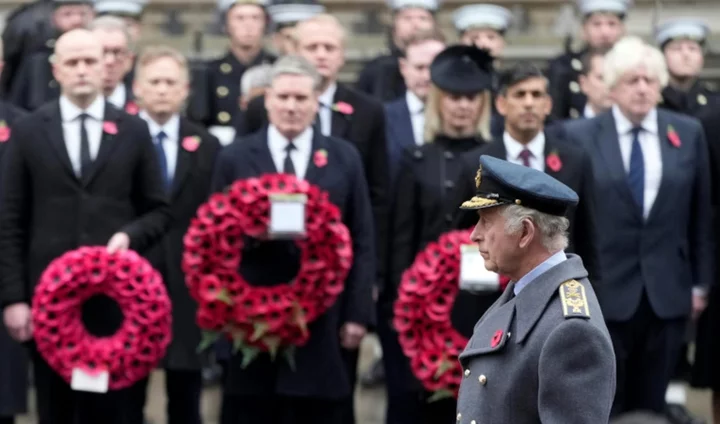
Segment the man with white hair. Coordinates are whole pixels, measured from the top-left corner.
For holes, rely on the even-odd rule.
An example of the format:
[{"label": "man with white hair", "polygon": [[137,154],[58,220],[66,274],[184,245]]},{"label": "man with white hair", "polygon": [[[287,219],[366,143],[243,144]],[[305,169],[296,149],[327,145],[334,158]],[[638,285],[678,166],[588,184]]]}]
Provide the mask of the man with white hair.
[{"label": "man with white hair", "polygon": [[112,105],[134,115],[138,113],[139,109],[133,98],[133,91],[131,85],[125,83],[125,77],[134,60],[131,37],[129,28],[123,19],[113,16],[101,16],[92,21],[89,27],[95,38],[99,40],[104,49],[103,62],[104,69],[103,86],[103,94]]},{"label": "man with white hair", "polygon": [[511,281],[502,295],[475,325],[473,335],[459,359],[464,371],[459,391],[456,421],[460,424],[491,423],[536,424],[547,423],[599,424],[608,422],[614,393],[616,368],[612,343],[596,296],[581,257],[563,252],[568,244],[568,211],[578,203],[579,197],[572,189],[540,170],[483,155],[475,178],[476,194],[462,204],[461,209],[477,210],[479,219],[470,237],[477,246],[486,269],[509,277]]},{"label": "man with white hair", "polygon": [[618,365],[618,384],[613,410],[614,414],[638,410],[664,411],[665,392],[677,361],[688,318],[697,316],[705,308],[708,290],[713,278],[713,252],[710,174],[704,131],[697,120],[657,108],[661,90],[668,82],[668,73],[662,53],[637,37],[626,37],[617,43],[605,57],[604,76],[613,104],[611,110],[588,120],[572,120],[566,125],[569,139],[585,147],[593,160],[600,256],[603,280],[596,289],[612,338]]}]

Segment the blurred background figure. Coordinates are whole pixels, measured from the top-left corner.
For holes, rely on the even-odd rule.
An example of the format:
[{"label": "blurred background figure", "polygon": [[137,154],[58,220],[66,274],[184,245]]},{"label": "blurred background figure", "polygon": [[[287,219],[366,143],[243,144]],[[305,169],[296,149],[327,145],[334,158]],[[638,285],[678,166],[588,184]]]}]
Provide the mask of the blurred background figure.
[{"label": "blurred background figure", "polygon": [[267,10],[270,18],[273,31],[272,36],[272,43],[276,53],[281,56],[288,54],[295,54],[297,41],[294,32],[294,28],[297,23],[303,21],[321,13],[325,13],[325,7],[312,1],[308,2],[286,2],[282,1],[268,6]]}]

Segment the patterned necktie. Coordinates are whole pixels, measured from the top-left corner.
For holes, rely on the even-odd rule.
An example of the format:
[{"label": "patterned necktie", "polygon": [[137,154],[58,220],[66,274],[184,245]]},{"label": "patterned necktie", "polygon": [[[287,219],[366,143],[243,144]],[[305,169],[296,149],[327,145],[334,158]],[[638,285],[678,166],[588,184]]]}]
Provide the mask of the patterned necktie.
[{"label": "patterned necktie", "polygon": [[532,153],[526,148],[520,152],[519,157],[522,161],[522,164],[527,167],[530,167],[530,157],[532,157]]},{"label": "patterned necktie", "polygon": [[89,140],[86,128],[86,122],[90,115],[83,113],[79,115],[80,127],[80,158],[81,166],[80,175],[84,176],[88,175],[92,161],[91,157],[90,152]]},{"label": "patterned necktie", "polygon": [[288,174],[297,175],[292,161],[291,155],[291,151],[295,150],[296,146],[290,141],[284,149],[286,153],[283,166],[283,173]]},{"label": "patterned necktie", "polygon": [[633,136],[628,176],[628,181],[634,200],[640,208],[641,215],[644,213],[644,175],[645,177],[644,162],[642,148],[640,144],[639,136],[642,131],[642,127],[635,127],[631,130],[632,138]]},{"label": "patterned necktie", "polygon": [[156,139],[154,145],[156,154],[161,171],[162,174],[162,178],[166,192],[169,190],[171,183],[171,179],[168,172],[168,165],[163,143],[167,136],[167,134],[163,131],[157,132]]}]

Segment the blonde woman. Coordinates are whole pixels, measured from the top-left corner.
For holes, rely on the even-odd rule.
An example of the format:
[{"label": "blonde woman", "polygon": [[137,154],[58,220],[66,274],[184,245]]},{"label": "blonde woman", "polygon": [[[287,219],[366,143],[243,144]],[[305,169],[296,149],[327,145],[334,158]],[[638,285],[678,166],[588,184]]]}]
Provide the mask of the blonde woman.
[{"label": "blonde woman", "polygon": [[[390,267],[388,290],[395,296],[402,272],[410,266],[417,253],[443,233],[452,229],[452,222],[458,211],[459,193],[455,192],[461,177],[461,158],[464,153],[490,140],[492,57],[485,51],[473,46],[455,45],[447,48],[437,55],[430,67],[432,85],[425,106],[424,144],[404,151],[397,182],[392,221]],[[403,412],[392,415],[404,417],[403,423],[432,423],[455,422],[455,400],[449,399],[427,403],[428,394],[410,372],[408,359],[398,354],[391,365],[386,360],[386,367],[401,367],[406,370],[405,395],[393,403]],[[477,318],[471,313],[467,319],[459,319],[456,328],[470,332]],[[452,314],[459,317],[465,308],[460,304]],[[393,302],[383,302],[384,307],[389,307]]]}]

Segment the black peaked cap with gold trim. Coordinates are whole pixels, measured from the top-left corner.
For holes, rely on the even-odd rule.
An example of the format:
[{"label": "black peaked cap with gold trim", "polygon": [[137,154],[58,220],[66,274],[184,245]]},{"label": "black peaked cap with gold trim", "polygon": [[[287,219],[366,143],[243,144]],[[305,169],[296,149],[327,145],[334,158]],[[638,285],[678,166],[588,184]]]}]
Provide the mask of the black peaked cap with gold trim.
[{"label": "black peaked cap with gold trim", "polygon": [[476,187],[476,194],[473,198],[462,203],[461,209],[475,210],[505,205],[515,204],[527,207],[547,214],[559,216],[566,216],[570,207],[577,205],[579,199],[577,194],[569,187],[545,173],[532,168],[512,163],[483,154],[480,158],[480,165],[475,179]]}]

